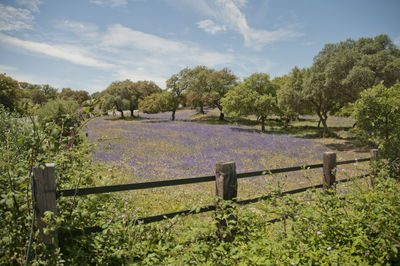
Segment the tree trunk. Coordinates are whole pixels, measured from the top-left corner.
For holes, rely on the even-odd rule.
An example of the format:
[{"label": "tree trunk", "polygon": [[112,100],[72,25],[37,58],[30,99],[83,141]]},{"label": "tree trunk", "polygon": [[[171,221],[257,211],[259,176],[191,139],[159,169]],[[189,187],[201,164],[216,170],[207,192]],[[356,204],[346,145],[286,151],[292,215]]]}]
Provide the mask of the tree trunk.
[{"label": "tree trunk", "polygon": [[115,103],[116,110],[120,112],[121,114],[121,118],[125,118],[123,112],[124,111],[120,109],[118,104],[119,103],[115,101],[114,103]]},{"label": "tree trunk", "polygon": [[326,136],[324,135],[328,132],[327,119],[327,118],[323,118],[321,121],[323,126],[323,135]]},{"label": "tree trunk", "polygon": [[205,114],[203,104],[200,104],[200,112],[201,114]]},{"label": "tree trunk", "polygon": [[263,131],[261,132],[265,132],[265,119],[266,117],[265,116],[261,116],[261,121],[262,125],[260,126],[262,126],[261,130]]},{"label": "tree trunk", "polygon": [[290,118],[288,117],[286,117],[285,122],[283,127],[285,130],[288,126],[290,121]]},{"label": "tree trunk", "polygon": [[172,111],[172,115],[171,120],[174,121],[175,119],[175,117],[176,109],[173,109]]},{"label": "tree trunk", "polygon": [[134,117],[134,110],[132,108],[130,111],[130,116],[133,117]]},{"label": "tree trunk", "polygon": [[224,115],[222,111],[223,107],[217,102],[214,102],[217,107],[218,108],[220,112],[219,121],[223,121],[224,119]]},{"label": "tree trunk", "polygon": [[319,119],[320,117],[320,122],[322,123],[323,127],[323,136],[325,136],[325,135],[328,131],[327,121],[328,117],[326,113],[318,113]]},{"label": "tree trunk", "polygon": [[321,120],[321,119],[320,117],[318,124],[318,130],[320,128]]}]

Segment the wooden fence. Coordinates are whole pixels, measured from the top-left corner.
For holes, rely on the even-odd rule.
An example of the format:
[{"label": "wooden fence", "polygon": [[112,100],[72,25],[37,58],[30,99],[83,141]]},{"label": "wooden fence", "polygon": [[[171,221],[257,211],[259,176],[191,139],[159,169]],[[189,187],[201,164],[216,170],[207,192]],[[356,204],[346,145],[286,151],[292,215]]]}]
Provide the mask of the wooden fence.
[{"label": "wooden fence", "polygon": [[[221,163],[216,163],[216,175],[191,178],[118,185],[60,190],[56,189],[55,164],[45,164],[45,166],[34,169],[33,189],[32,194],[34,197],[36,208],[37,225],[39,229],[39,239],[46,243],[58,246],[58,232],[52,232],[48,235],[43,234],[43,228],[46,226],[41,219],[46,211],[51,211],[57,214],[57,200],[61,197],[81,196],[93,194],[113,192],[154,188],[198,183],[216,181],[216,195],[219,199],[226,200],[233,200],[237,204],[243,205],[253,203],[270,198],[270,195],[240,201],[236,200],[238,187],[237,183],[237,179],[245,178],[304,170],[321,168],[323,169],[322,184],[297,189],[280,193],[283,195],[300,193],[313,188],[323,188],[326,192],[336,184],[350,181],[354,178],[336,180],[336,166],[360,162],[372,161],[376,159],[377,153],[377,149],[372,149],[370,158],[359,159],[344,161],[336,161],[336,153],[332,152],[325,152],[323,155],[323,163],[299,166],[242,173],[236,173],[236,167],[235,162]],[[201,207],[195,211],[191,210],[184,210],[175,212],[140,218],[136,220],[136,223],[150,223],[172,218],[178,215],[185,215],[201,213],[215,210],[218,208],[218,204]],[[77,229],[73,232],[69,232],[70,235],[98,232],[103,230],[100,226],[86,227],[82,230]],[[359,177],[366,177],[371,176],[370,182],[373,186],[373,171],[372,174],[367,174]],[[272,223],[281,219],[275,219],[268,221]]]}]

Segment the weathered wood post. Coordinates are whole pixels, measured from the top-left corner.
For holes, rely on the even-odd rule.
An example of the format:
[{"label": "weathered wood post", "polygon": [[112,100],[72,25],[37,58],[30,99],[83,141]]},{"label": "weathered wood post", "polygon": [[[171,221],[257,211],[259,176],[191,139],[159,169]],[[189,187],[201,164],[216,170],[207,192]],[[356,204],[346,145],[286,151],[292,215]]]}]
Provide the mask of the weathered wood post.
[{"label": "weathered wood post", "polygon": [[336,153],[332,152],[324,152],[323,155],[323,189],[325,193],[328,193],[328,190],[332,188],[332,186],[334,186],[336,179]]},{"label": "weathered wood post", "polygon": [[47,225],[42,220],[46,211],[50,211],[56,214],[56,187],[55,168],[55,164],[51,163],[47,163],[44,167],[37,167],[33,169],[33,177],[34,181],[33,188],[33,195],[35,203],[35,209],[37,220],[37,224],[39,231],[39,240],[44,243],[53,246],[53,248],[58,248],[58,233],[55,231],[50,232],[50,234],[46,235],[44,234],[43,230]]},{"label": "weathered wood post", "polygon": [[238,186],[236,172],[236,166],[235,162],[228,162],[226,163],[216,163],[216,195],[218,198],[217,206],[216,210],[217,214],[217,225],[218,229],[217,234],[220,240],[224,242],[228,242],[233,241],[235,232],[231,227],[228,231],[227,229],[229,223],[238,219],[232,212],[233,206],[228,206],[222,201],[229,200],[234,200],[237,196],[237,190]]},{"label": "weathered wood post", "polygon": [[370,184],[373,189],[374,187],[374,182],[377,172],[376,173],[377,164],[378,149],[371,149],[370,152],[371,159],[370,162],[370,166],[372,170],[370,178]]}]

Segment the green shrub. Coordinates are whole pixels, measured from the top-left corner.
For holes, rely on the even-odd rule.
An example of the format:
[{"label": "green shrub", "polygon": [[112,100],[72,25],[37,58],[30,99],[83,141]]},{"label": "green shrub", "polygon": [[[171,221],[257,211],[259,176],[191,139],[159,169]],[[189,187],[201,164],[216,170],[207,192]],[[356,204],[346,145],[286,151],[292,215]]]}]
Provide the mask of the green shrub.
[{"label": "green shrub", "polygon": [[55,99],[56,100],[49,101],[38,110],[38,119],[41,124],[52,122],[63,128],[64,135],[68,135],[70,129],[78,127],[80,122],[82,119],[82,115],[78,112],[79,104],[73,100],[69,100]]},{"label": "green shrub", "polygon": [[354,105],[354,111],[353,116],[356,122],[356,127],[354,131],[359,138],[364,142],[372,145],[380,149],[380,156],[385,159],[389,160],[389,164],[394,171],[399,171],[398,167],[396,167],[400,162],[400,82],[389,88],[386,88],[382,83],[362,92],[360,98]]}]

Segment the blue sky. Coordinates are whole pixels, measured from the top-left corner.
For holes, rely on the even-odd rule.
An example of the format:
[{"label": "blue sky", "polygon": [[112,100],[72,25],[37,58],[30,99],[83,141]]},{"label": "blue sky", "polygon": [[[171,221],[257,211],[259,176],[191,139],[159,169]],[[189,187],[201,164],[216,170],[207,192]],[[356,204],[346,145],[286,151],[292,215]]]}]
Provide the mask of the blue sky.
[{"label": "blue sky", "polygon": [[103,90],[114,80],[152,80],[164,89],[165,80],[185,67],[204,65],[218,70],[227,67],[242,79],[255,72],[267,72],[272,78],[288,73],[295,66],[310,67],[313,59],[326,43],[336,43],[348,38],[373,37],[379,34],[387,34],[400,47],[400,1],[396,0],[246,0],[41,0],[22,0],[6,1],[0,0],[0,73],[6,73],[17,80],[38,84],[49,84],[59,89],[67,87],[77,90],[86,90],[91,93]]}]

